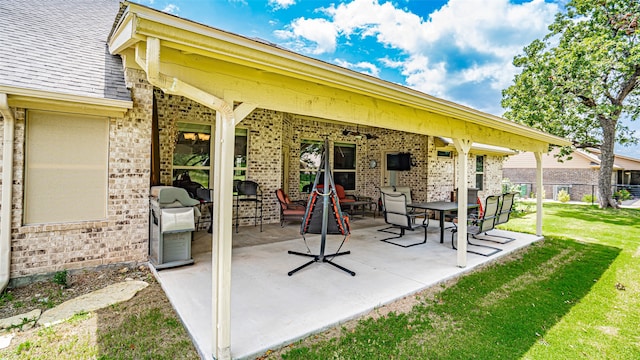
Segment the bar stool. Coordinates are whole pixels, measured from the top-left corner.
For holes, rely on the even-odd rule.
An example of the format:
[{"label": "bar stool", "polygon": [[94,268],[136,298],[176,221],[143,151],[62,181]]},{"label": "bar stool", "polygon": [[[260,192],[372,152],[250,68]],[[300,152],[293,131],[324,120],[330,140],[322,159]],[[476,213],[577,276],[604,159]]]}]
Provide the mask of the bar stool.
[{"label": "bar stool", "polygon": [[[200,211],[200,215],[196,223],[196,231],[200,231],[199,230],[200,223],[209,223],[209,227],[207,231],[210,233],[212,232],[213,218],[213,189],[208,189],[203,187],[197,189],[196,192],[197,199],[201,202],[197,205]],[[209,220],[202,220],[203,208],[206,208],[209,215]]]},{"label": "bar stool", "polygon": [[[262,192],[257,182],[246,180],[248,181],[240,181],[237,185],[237,191],[235,195],[236,219],[235,228],[237,234],[239,227],[239,219],[248,218],[253,218],[255,227],[257,224],[257,219],[260,218],[260,230],[262,233],[263,207],[263,197]],[[254,216],[247,216],[239,217],[239,208],[240,202],[254,202]],[[258,216],[258,207],[260,211]]]}]

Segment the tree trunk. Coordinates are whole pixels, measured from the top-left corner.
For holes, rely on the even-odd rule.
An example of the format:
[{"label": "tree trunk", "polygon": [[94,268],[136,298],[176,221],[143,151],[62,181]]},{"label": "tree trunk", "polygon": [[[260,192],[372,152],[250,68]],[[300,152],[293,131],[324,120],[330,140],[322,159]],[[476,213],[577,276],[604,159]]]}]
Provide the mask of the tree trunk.
[{"label": "tree trunk", "polygon": [[618,208],[618,203],[612,198],[612,174],[614,162],[614,152],[615,138],[616,120],[612,119],[601,118],[600,122],[603,132],[603,139],[601,147],[600,162],[600,168],[598,181],[599,191],[599,202],[600,208],[612,207],[613,208]]}]

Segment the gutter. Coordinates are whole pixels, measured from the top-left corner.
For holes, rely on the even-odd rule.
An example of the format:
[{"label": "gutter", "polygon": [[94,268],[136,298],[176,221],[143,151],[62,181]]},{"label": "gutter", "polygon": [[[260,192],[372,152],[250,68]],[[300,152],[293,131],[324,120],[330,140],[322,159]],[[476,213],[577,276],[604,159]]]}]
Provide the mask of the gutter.
[{"label": "gutter", "polygon": [[13,162],[13,144],[15,120],[13,114],[8,105],[7,97],[7,93],[0,93],[0,112],[3,118],[3,147],[2,170],[2,197],[0,201],[1,206],[0,215],[0,290],[1,293],[9,283],[10,275],[11,249],[11,231],[12,209]]}]

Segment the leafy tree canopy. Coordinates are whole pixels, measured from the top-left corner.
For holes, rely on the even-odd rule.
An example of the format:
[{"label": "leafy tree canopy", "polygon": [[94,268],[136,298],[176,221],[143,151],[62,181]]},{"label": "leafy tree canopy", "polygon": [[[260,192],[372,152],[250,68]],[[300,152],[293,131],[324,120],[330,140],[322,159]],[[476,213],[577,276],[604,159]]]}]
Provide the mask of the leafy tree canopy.
[{"label": "leafy tree canopy", "polygon": [[640,88],[637,83],[640,72],[640,47],[638,41],[638,25],[640,21],[640,2],[632,0],[575,0],[568,4],[567,12],[557,14],[555,22],[549,27],[551,31],[543,40],[536,40],[524,49],[524,54],[514,58],[514,64],[524,70],[515,79],[515,84],[503,92],[503,107],[507,109],[505,118],[570,139],[579,147],[590,146],[599,147],[602,142],[601,119],[607,119],[615,124],[619,143],[638,143],[628,128],[616,123],[622,113],[634,121],[640,114]]},{"label": "leafy tree canopy", "polygon": [[[615,142],[622,144],[636,144],[638,140],[630,129],[619,122],[621,116],[635,121],[640,115],[640,47],[639,42],[640,0],[572,0],[567,3],[566,11],[556,15],[554,23],[549,26],[550,32],[543,39],[534,41],[524,49],[524,53],[514,58],[514,65],[523,69],[515,78],[514,84],[503,92],[502,106],[506,109],[505,118],[569,139],[578,147],[592,147],[601,149],[601,181],[606,171],[611,175]],[[610,188],[607,196],[601,201],[612,198]],[[571,149],[564,149],[563,154],[568,154]],[[600,182],[600,187],[608,185]],[[609,178],[608,187],[612,184]]]}]

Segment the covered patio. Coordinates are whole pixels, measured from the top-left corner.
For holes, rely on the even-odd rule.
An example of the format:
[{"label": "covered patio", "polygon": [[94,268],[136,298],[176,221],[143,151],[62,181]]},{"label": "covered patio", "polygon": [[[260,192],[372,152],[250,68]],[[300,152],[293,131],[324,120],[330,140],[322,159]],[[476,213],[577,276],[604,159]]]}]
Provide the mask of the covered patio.
[{"label": "covered patio", "polygon": [[[237,126],[248,126],[256,153],[246,172],[253,177],[262,175],[271,192],[280,187],[288,191],[296,188],[298,169],[283,170],[295,159],[291,154],[305,137],[298,138],[301,132],[318,137],[330,136],[334,142],[351,129],[375,129],[381,135],[394,133],[384,145],[381,138],[362,148],[366,156],[380,160],[391,146],[411,147],[417,153],[416,170],[405,178],[419,186],[420,201],[443,200],[444,189],[438,181],[447,178],[447,193],[452,190],[453,179],[457,178],[459,218],[467,218],[467,189],[477,175],[471,162],[473,146],[478,143],[534,152],[538,161],[550,144],[569,145],[566,140],[392,83],[307,57],[265,42],[236,35],[131,3],[125,3],[109,39],[109,51],[122,57],[128,81],[135,84],[133,97],[145,106],[150,126],[153,116],[178,117],[179,113],[153,111],[154,91],[190,101],[204,108],[202,121],[212,127],[210,185],[213,189],[213,234],[208,237],[213,251],[198,255],[196,267],[160,272],[161,280],[205,358],[225,359],[250,356],[365,312],[377,306],[459,274],[489,260],[466,253],[467,223],[459,222],[457,252],[430,239],[425,246],[403,249],[380,243],[377,230],[356,230],[347,245],[353,254],[335,260],[357,273],[356,278],[347,277],[336,269],[310,267],[289,278],[285,273],[306,260],[287,255],[286,250],[307,251],[298,236],[291,237],[292,241],[232,249],[238,238],[232,231],[233,217],[234,143]],[[361,157],[356,169],[363,190],[386,185],[379,168],[369,167],[367,157]],[[451,138],[456,154],[455,166],[451,160],[452,171],[444,171],[439,167],[434,137]],[[175,139],[169,128],[161,129],[152,124],[149,133],[152,140],[171,145]],[[172,162],[164,167],[152,162],[151,179],[171,177]],[[311,125],[320,121],[341,129],[330,133]],[[171,150],[152,144],[154,160]],[[542,201],[538,198],[537,234],[541,236],[542,222],[541,213]],[[526,245],[540,236],[506,245],[506,250]],[[189,283],[202,295],[188,293]],[[541,187],[542,173],[538,165],[537,181]],[[374,172],[374,181],[366,180],[367,172]],[[270,211],[274,215],[277,203],[272,201]],[[258,314],[275,316],[277,320],[263,318]],[[443,271],[433,265],[442,264]]]},{"label": "covered patio", "polygon": [[[292,223],[283,228],[276,224],[267,225],[261,234],[258,227],[243,227],[239,233],[233,235],[231,282],[231,358],[252,359],[270,349],[274,350],[300,339],[365,314],[379,307],[478,268],[543,238],[539,236],[495,230],[495,234],[508,235],[517,239],[505,245],[496,245],[504,250],[490,257],[469,254],[466,269],[456,266],[456,251],[451,248],[451,231],[445,231],[445,243],[439,243],[438,221],[431,220],[426,244],[405,248],[378,241],[389,235],[376,230],[386,227],[382,218],[354,218],[352,234],[341,250],[350,250],[351,254],[335,258],[335,262],[357,273],[354,277],[326,263],[317,263],[289,277],[287,272],[302,264],[307,259],[287,254],[288,250],[308,252],[299,230],[299,223]],[[212,256],[208,234],[199,231],[194,242],[195,265],[158,271],[158,279],[192,337],[199,352],[204,357],[212,352],[211,306],[212,268]],[[331,234],[328,238],[327,252],[336,250],[343,237]],[[308,234],[307,243],[313,253],[318,249],[320,235]],[[404,241],[411,242],[421,238],[424,234],[419,230],[414,233],[409,232]]]}]

